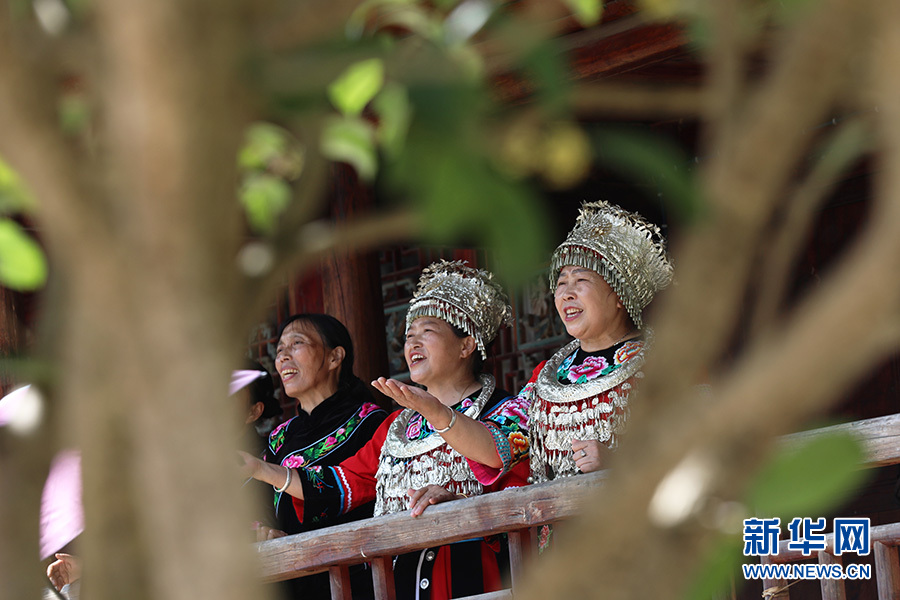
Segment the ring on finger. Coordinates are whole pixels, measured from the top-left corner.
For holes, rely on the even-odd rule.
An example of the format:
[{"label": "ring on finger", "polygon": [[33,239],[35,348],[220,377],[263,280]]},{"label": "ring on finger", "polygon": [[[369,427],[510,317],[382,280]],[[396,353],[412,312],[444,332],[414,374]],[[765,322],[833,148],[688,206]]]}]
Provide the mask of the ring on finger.
[{"label": "ring on finger", "polygon": [[582,449],[580,455],[581,458],[585,458],[587,455],[586,450]]}]

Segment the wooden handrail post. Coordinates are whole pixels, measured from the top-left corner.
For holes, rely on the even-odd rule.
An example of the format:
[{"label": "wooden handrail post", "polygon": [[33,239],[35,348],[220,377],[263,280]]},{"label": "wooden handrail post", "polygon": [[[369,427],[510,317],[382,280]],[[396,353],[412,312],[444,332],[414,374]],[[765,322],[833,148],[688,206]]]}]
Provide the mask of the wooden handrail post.
[{"label": "wooden handrail post", "polygon": [[875,572],[879,600],[900,600],[900,561],[898,561],[898,550],[897,546],[875,541],[873,546],[875,557]]},{"label": "wooden handrail post", "polygon": [[511,581],[511,587],[515,591],[522,580],[524,575],[524,563],[530,558],[532,539],[532,530],[530,527],[514,531],[510,531],[508,535]]},{"label": "wooden handrail post", "polygon": [[[822,578],[820,582],[823,600],[846,600],[846,592],[843,580],[827,578]],[[834,564],[843,565],[842,558],[831,554],[825,551],[818,551],[818,563],[821,565],[827,565]]]},{"label": "wooden handrail post", "polygon": [[[770,600],[787,600],[789,597],[788,585],[786,581],[781,579],[763,579],[763,598]],[[761,564],[772,564],[770,556],[762,556],[760,559]]]},{"label": "wooden handrail post", "polygon": [[349,567],[346,565],[336,565],[329,568],[330,587],[332,600],[352,600],[352,593],[349,574]]},{"label": "wooden handrail post", "polygon": [[391,556],[385,556],[376,558],[371,561],[373,571],[374,591],[376,600],[396,600]]}]

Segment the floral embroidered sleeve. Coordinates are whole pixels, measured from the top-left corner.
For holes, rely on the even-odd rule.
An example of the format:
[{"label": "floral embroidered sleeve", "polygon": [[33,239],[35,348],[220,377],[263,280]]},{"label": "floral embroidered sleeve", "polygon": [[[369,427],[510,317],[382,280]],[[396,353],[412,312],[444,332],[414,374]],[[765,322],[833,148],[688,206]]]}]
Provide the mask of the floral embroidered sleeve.
[{"label": "floral embroidered sleeve", "polygon": [[390,425],[399,414],[398,410],[382,422],[370,440],[353,456],[345,460],[336,466],[323,466],[317,465],[298,469],[297,472],[303,488],[304,499],[293,498],[293,503],[298,519],[302,522],[308,520],[313,522],[343,514],[375,499],[375,477],[382,448]]},{"label": "floral embroidered sleeve", "polygon": [[545,363],[541,362],[535,369],[530,380],[518,395],[508,398],[491,411],[482,417],[481,421],[492,435],[502,466],[499,470],[470,460],[468,462],[478,481],[485,485],[492,485],[517,465],[527,459],[529,453],[528,424],[528,413],[533,396],[532,391],[538,374]]}]

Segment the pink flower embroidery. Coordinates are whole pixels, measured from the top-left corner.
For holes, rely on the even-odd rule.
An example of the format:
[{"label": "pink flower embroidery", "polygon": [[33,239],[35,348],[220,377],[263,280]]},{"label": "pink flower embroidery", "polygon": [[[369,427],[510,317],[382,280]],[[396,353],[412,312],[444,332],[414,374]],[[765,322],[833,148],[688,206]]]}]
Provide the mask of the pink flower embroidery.
[{"label": "pink flower embroidery", "polygon": [[286,428],[290,421],[290,420],[283,422],[280,424],[271,432],[270,437],[274,437],[285,428]]},{"label": "pink flower embroidery", "polygon": [[360,417],[364,418],[370,414],[380,409],[377,404],[371,403],[364,403],[361,408],[359,412]]},{"label": "pink flower embroidery", "polygon": [[342,435],[346,432],[345,428],[342,427],[337,430],[337,435]]},{"label": "pink flower embroidery", "polygon": [[407,427],[407,439],[417,439],[421,433],[423,419],[421,415],[417,415],[411,419]]},{"label": "pink flower embroidery", "polygon": [[337,439],[333,436],[330,435],[325,441],[325,446],[328,447],[334,446],[337,442]]},{"label": "pink flower embroidery", "polygon": [[552,530],[550,525],[543,525],[540,530],[539,538],[538,543],[539,552],[544,552],[550,547],[550,543],[552,535]]},{"label": "pink flower embroidery", "polygon": [[512,418],[521,423],[527,422],[527,401],[521,397],[513,397],[504,402],[501,406],[500,415]]},{"label": "pink flower embroidery", "polygon": [[290,468],[300,468],[305,464],[305,460],[303,456],[297,455],[292,455],[284,459],[282,463],[283,466]]},{"label": "pink flower embroidery", "polygon": [[463,400],[461,404],[461,408],[465,409],[473,405],[475,403],[469,398],[467,398]]},{"label": "pink flower embroidery", "polygon": [[575,382],[583,375],[588,381],[599,376],[602,370],[608,367],[608,362],[603,356],[588,356],[582,364],[571,368],[567,376],[570,382]]}]

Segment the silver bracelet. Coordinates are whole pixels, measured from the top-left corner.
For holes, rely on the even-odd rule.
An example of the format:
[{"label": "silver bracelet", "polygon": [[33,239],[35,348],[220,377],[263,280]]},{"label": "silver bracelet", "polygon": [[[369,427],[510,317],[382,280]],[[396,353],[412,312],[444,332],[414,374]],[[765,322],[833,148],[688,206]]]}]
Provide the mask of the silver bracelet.
[{"label": "silver bracelet", "polygon": [[285,467],[287,472],[286,479],[284,485],[280,488],[275,488],[274,484],[273,488],[276,493],[282,493],[288,488],[290,484],[292,479],[292,475],[290,467]]},{"label": "silver bracelet", "polygon": [[445,433],[453,427],[457,420],[458,412],[450,408],[452,414],[451,419],[449,423],[445,428],[439,429],[435,428],[434,431],[439,434]]}]

